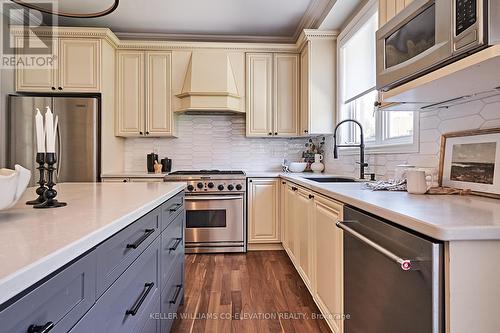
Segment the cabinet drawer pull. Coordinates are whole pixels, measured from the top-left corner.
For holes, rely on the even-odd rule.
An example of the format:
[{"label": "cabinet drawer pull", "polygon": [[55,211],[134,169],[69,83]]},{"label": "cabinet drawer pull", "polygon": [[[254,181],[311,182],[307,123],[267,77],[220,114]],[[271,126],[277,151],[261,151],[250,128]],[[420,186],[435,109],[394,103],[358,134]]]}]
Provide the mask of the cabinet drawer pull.
[{"label": "cabinet drawer pull", "polygon": [[149,282],[151,283],[145,283],[143,292],[141,294],[140,298],[137,300],[132,309],[130,309],[126,310],[126,315],[130,315],[134,316],[136,315],[145,299],[153,287],[154,286],[154,282]]},{"label": "cabinet drawer pull", "polygon": [[41,326],[37,325],[30,325],[28,328],[27,333],[46,333],[50,331],[54,326],[54,323],[49,321],[45,325]]},{"label": "cabinet drawer pull", "polygon": [[290,188],[294,191],[297,191],[299,189],[296,187],[292,187]]},{"label": "cabinet drawer pull", "polygon": [[171,247],[170,246],[169,251],[175,251],[178,247],[181,242],[182,242],[182,238],[176,238],[176,240],[175,244]]},{"label": "cabinet drawer pull", "polygon": [[172,212],[174,212],[178,210],[182,205],[182,203],[176,203],[169,207],[169,211]]},{"label": "cabinet drawer pull", "polygon": [[175,304],[182,288],[182,284],[178,285],[176,285],[176,289],[173,299],[168,302],[171,304]]},{"label": "cabinet drawer pull", "polygon": [[133,243],[132,244],[128,244],[127,243],[126,248],[130,248],[135,249],[141,245],[150,235],[154,233],[155,229],[145,229],[145,233],[138,239]]},{"label": "cabinet drawer pull", "polygon": [[313,199],[314,197],[314,195],[310,194],[308,195],[309,199]]}]

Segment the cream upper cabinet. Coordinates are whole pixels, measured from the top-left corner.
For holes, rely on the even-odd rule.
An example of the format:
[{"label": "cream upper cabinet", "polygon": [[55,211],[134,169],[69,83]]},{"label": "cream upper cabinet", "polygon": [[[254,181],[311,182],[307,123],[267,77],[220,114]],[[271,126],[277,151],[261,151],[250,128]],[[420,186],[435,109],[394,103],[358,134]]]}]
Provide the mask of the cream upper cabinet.
[{"label": "cream upper cabinet", "polygon": [[144,135],[145,114],[144,109],[144,52],[134,51],[118,51],[117,54],[116,99],[116,136],[140,136]]},{"label": "cream upper cabinet", "polygon": [[[319,307],[323,313],[332,314],[343,314],[343,235],[341,229],[335,226],[336,221],[341,220],[343,211],[342,205],[330,199],[319,195],[315,195],[313,212],[314,220],[314,254],[314,295]],[[335,333],[343,333],[343,322],[340,318],[334,317],[326,317],[326,319]]]},{"label": "cream upper cabinet", "polygon": [[273,120],[274,126],[274,135],[289,137],[298,135],[299,115],[299,55],[295,54],[274,54],[274,87],[273,91],[274,103],[274,116]]},{"label": "cream upper cabinet", "polygon": [[327,134],[333,134],[335,124],[336,104],[336,41],[334,36],[320,38],[312,37],[308,37],[301,50],[300,61],[300,134],[304,136],[310,135]]},{"label": "cream upper cabinet", "polygon": [[[52,47],[54,58],[52,65],[45,68],[36,69],[20,66],[16,67],[16,90],[30,92],[99,92],[101,80],[101,40],[97,39],[77,38],[60,38],[54,37],[52,40]],[[36,37],[29,37],[29,42],[36,44],[43,40]],[[17,37],[16,42],[20,41],[22,44],[23,37]]]},{"label": "cream upper cabinet", "polygon": [[172,135],[172,124],[173,120],[172,107],[171,82],[172,78],[171,75],[172,57],[170,52],[146,52],[146,63],[146,124],[148,135],[161,136],[168,136]]},{"label": "cream upper cabinet", "polygon": [[299,88],[299,58],[297,54],[265,53],[246,53],[246,66],[247,90],[246,94],[247,108],[247,136],[262,137],[277,136],[286,137],[297,136],[298,132]]},{"label": "cream upper cabinet", "polygon": [[[54,64],[47,62],[46,65],[40,68],[33,68],[29,66],[23,66],[23,61],[18,61],[24,59],[23,56],[30,56],[23,53],[23,43],[26,43],[34,48],[41,48],[55,41],[49,38],[27,37],[16,37],[16,46],[19,51],[16,55],[19,57],[15,71],[15,82],[16,90],[18,91],[41,92],[52,91],[56,89],[56,64]],[[52,61],[57,58],[57,42],[52,48],[54,57],[49,59]]]},{"label": "cream upper cabinet", "polygon": [[273,178],[253,178],[248,181],[248,239],[248,243],[280,243],[279,209],[279,201],[280,183],[279,179]]},{"label": "cream upper cabinet", "polygon": [[272,122],[273,118],[272,113],[273,104],[272,99],[272,88],[273,90],[272,78],[273,55],[270,53],[250,53],[246,55],[246,76],[247,80],[246,85],[247,107],[246,105],[247,115],[247,136],[271,136],[273,133],[273,127]]},{"label": "cream upper cabinet", "polygon": [[379,0],[379,27],[381,27],[412,2],[414,0]]},{"label": "cream upper cabinet", "polygon": [[150,136],[148,137],[171,136],[173,127],[171,101],[171,52],[152,52],[130,51],[117,51],[116,112],[116,136],[133,137]]},{"label": "cream upper cabinet", "polygon": [[100,40],[94,39],[83,39],[61,38],[59,41],[59,56],[58,81],[58,89],[61,88],[65,92],[98,92],[100,89],[100,57],[101,53],[100,48]]}]

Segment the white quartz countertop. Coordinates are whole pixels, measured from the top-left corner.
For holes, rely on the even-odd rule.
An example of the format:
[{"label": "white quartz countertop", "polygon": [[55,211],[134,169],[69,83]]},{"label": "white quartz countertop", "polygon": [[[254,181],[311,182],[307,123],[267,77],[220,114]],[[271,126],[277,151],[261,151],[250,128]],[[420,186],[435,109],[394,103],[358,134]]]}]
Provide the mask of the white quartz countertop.
[{"label": "white quartz countertop", "polygon": [[363,183],[320,183],[305,179],[299,174],[281,173],[280,177],[344,203],[358,208],[433,238],[444,241],[467,240],[500,240],[500,200],[475,196],[441,195],[416,195],[405,192],[375,191],[366,188]]},{"label": "white quartz countertop", "polygon": [[28,188],[22,198],[13,208],[0,212],[0,304],[42,279],[100,243],[184,189],[186,183],[63,183],[56,186],[58,193],[57,199],[69,203],[66,207],[47,209],[35,209],[30,206],[25,205],[25,201],[32,199],[36,196],[34,188]]}]

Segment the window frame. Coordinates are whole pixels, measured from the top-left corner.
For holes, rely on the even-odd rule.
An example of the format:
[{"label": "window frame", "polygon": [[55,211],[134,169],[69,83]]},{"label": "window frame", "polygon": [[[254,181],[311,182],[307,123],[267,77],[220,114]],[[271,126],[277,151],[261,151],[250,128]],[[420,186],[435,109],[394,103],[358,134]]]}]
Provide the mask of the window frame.
[{"label": "window frame", "polygon": [[[397,111],[384,111],[378,110],[375,115],[375,140],[365,141],[365,148],[366,153],[380,154],[393,153],[414,153],[419,152],[419,113],[414,111],[413,114],[413,136],[411,141],[402,139],[408,137],[387,138],[388,127],[387,125],[389,112],[399,112]],[[342,52],[342,48],[347,42],[368,20],[371,16],[379,11],[379,0],[370,0],[355,14],[339,34],[337,40],[337,66],[338,70],[337,81],[337,108],[336,115],[337,123],[343,120],[342,113],[345,103],[343,100],[343,83]],[[340,148],[343,154],[358,154],[360,149],[354,148]],[[376,90],[374,87],[355,97],[360,97]]]}]

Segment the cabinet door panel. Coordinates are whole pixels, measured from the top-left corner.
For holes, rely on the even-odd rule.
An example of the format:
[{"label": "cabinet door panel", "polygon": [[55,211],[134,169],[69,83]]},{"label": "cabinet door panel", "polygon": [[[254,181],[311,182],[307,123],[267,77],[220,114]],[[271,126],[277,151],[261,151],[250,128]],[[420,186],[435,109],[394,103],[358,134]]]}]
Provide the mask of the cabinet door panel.
[{"label": "cabinet door panel", "polygon": [[312,263],[311,256],[311,221],[309,212],[310,212],[311,199],[309,197],[309,193],[299,188],[296,198],[295,210],[296,228],[296,237],[295,239],[297,243],[299,256],[298,257],[298,262],[303,274],[304,282],[311,288]]},{"label": "cabinet door panel", "polygon": [[247,136],[254,136],[259,137],[272,135],[272,92],[273,88],[272,81],[272,73],[273,55],[270,53],[250,53],[246,55],[246,74],[247,80],[246,84],[247,88],[246,98],[247,102]]},{"label": "cabinet door panel", "polygon": [[58,87],[61,87],[63,92],[98,92],[100,89],[100,40],[94,39],[83,39],[61,38],[59,41],[59,53],[58,76],[59,80]]},{"label": "cabinet door panel", "polygon": [[292,185],[287,183],[286,187],[285,206],[285,239],[290,253],[294,260],[297,256],[298,252],[297,244],[295,240],[297,232],[296,231],[296,223],[295,208],[296,194],[294,190]]},{"label": "cabinet door panel", "polygon": [[279,196],[279,179],[251,179],[249,182],[249,205],[248,209],[249,231],[249,243],[275,243],[280,241],[279,232],[279,212],[278,208]]},{"label": "cabinet door panel", "polygon": [[307,46],[301,51],[300,62],[300,119],[300,135],[307,135],[309,127],[309,64],[309,47]]},{"label": "cabinet door panel", "polygon": [[172,136],[172,130],[171,79],[171,52],[148,52],[146,55],[146,130],[148,135],[157,136]]},{"label": "cabinet door panel", "polygon": [[274,88],[273,92],[274,102],[274,134],[278,136],[295,136],[298,134],[299,92],[299,55],[293,54],[274,54]]},{"label": "cabinet door panel", "polygon": [[342,320],[331,316],[343,313],[343,241],[342,231],[334,224],[342,217],[342,206],[326,198],[322,197],[316,195],[314,204],[315,238],[314,244],[315,272],[315,296],[323,313],[328,315],[327,320],[337,333],[342,333]]},{"label": "cabinet door panel", "polygon": [[141,136],[144,130],[144,122],[145,118],[144,113],[144,53],[132,51],[119,51],[117,55],[117,100],[116,104],[117,120],[117,131],[116,135],[121,136]]},{"label": "cabinet door panel", "polygon": [[[15,71],[15,79],[16,91],[39,92],[53,92],[52,87],[55,87],[56,83],[55,64],[49,64],[49,61],[55,61],[58,47],[56,39],[32,37],[17,37],[15,41],[17,49],[20,50],[16,55],[18,64]],[[30,57],[31,55],[23,53],[23,44],[27,44],[32,48],[43,48],[51,44],[53,56],[52,58],[47,58],[46,66],[23,66],[24,60],[23,56]]]}]

